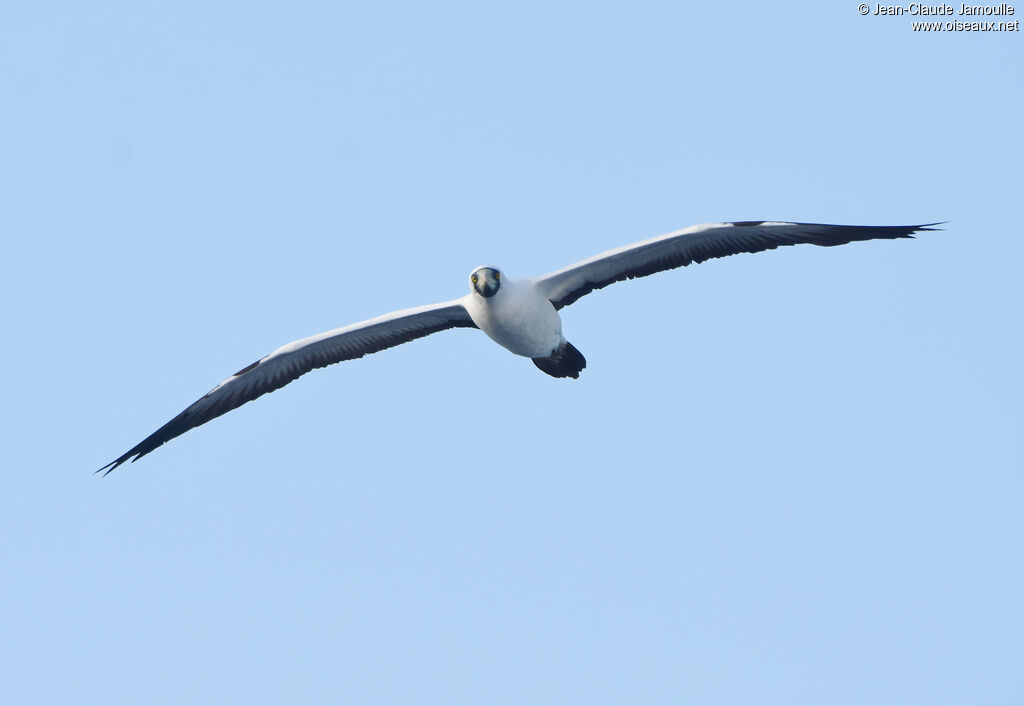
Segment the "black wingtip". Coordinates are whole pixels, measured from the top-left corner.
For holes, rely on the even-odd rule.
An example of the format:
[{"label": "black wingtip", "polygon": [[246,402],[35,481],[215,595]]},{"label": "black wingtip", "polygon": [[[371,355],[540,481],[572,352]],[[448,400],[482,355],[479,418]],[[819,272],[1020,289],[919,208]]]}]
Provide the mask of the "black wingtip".
[{"label": "black wingtip", "polygon": [[948,222],[942,221],[944,222],[939,222],[924,224],[913,226],[906,226],[908,233],[902,237],[913,239],[916,239],[915,233],[937,231],[941,231],[945,229],[937,227],[943,225]]},{"label": "black wingtip", "polygon": [[916,225],[874,226],[806,223],[798,223],[794,225],[807,227],[801,237],[793,242],[787,242],[781,243],[787,245],[799,242],[828,247],[842,245],[853,242],[881,239],[914,239],[916,233],[939,230],[936,226],[941,225],[945,222],[934,222]]},{"label": "black wingtip", "polygon": [[948,221],[943,221],[941,222],[937,222],[918,225],[913,227],[913,232],[926,231],[941,231],[945,229],[933,226],[938,226],[945,225]]},{"label": "black wingtip", "polygon": [[116,468],[121,464],[117,461],[114,461],[94,471],[93,475],[101,474],[101,477],[105,477]]},{"label": "black wingtip", "polygon": [[[120,466],[128,461],[132,455],[133,451],[128,453],[117,459],[94,471],[94,475],[102,473],[101,477],[105,477]],[[135,458],[130,459],[133,463],[140,456],[135,454]]]}]

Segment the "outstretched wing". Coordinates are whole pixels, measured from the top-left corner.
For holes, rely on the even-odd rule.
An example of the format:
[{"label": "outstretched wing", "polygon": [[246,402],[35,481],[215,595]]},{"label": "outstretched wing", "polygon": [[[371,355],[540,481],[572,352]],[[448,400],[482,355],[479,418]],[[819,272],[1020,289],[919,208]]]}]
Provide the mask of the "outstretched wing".
[{"label": "outstretched wing", "polygon": [[296,341],[282,347],[239,371],[213,389],[126,453],[97,471],[108,473],[129,460],[135,461],[172,439],[269,392],[280,388],[313,369],[364,356],[444,330],[458,327],[476,328],[460,299],[448,302],[400,311]]},{"label": "outstretched wing", "polygon": [[803,243],[824,246],[834,246],[860,240],[910,238],[914,232],[934,230],[936,223],[906,226],[857,226],[758,221],[698,225],[602,253],[542,277],[536,281],[557,310],[573,303],[584,295],[613,283],[734,254],[759,252],[783,246]]}]

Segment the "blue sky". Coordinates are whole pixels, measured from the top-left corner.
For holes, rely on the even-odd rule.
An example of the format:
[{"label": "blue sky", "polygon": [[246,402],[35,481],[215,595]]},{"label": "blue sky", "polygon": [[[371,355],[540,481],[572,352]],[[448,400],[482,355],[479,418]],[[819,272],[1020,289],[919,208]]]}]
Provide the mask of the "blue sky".
[{"label": "blue sky", "polygon": [[[3,276],[5,487],[0,499],[0,702],[15,704],[681,704],[1020,704],[1024,699],[1022,582],[1021,238],[1016,223],[1022,190],[1021,33],[912,33],[908,17],[860,17],[854,3],[424,5],[59,3],[5,8],[0,26]],[[188,434],[104,479],[91,475],[238,368],[288,341],[394,310],[462,296],[474,266],[494,263],[512,276],[541,274],[609,248],[703,221],[779,219],[876,225],[949,221],[944,230],[907,241],[796,248],[716,261],[605,289],[563,311],[564,333],[589,359],[580,381],[554,380],[474,331],[457,330],[318,372]]]}]

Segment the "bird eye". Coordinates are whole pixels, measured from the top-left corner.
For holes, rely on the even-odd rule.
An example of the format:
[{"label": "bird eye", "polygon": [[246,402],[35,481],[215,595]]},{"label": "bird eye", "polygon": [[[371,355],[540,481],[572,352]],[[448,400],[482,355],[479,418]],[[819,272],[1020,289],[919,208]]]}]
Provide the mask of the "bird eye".
[{"label": "bird eye", "polygon": [[471,278],[472,283],[475,284],[478,282],[478,278],[477,275],[473,274]]},{"label": "bird eye", "polygon": [[494,276],[495,280],[501,279],[500,278],[500,273],[501,272],[495,271]]}]

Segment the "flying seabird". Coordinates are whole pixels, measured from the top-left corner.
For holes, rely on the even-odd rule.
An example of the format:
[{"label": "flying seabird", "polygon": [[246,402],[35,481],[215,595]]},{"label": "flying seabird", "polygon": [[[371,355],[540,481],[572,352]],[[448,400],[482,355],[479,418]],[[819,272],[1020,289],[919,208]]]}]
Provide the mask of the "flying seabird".
[{"label": "flying seabird", "polygon": [[934,230],[936,223],[906,226],[855,226],[765,221],[745,221],[697,225],[605,252],[537,278],[513,278],[494,267],[481,267],[470,273],[470,293],[455,300],[395,312],[290,343],[236,372],[127,452],[97,471],[108,473],[129,460],[133,462],[180,435],[292,381],[311,370],[387,349],[443,330],[455,328],[479,328],[496,343],[518,355],[530,358],[539,369],[555,378],[577,378],[587,364],[582,354],[563,336],[559,310],[591,292],[617,282],[739,253],[751,253],[797,244],[832,246],[873,239],[912,238],[915,232]]}]

